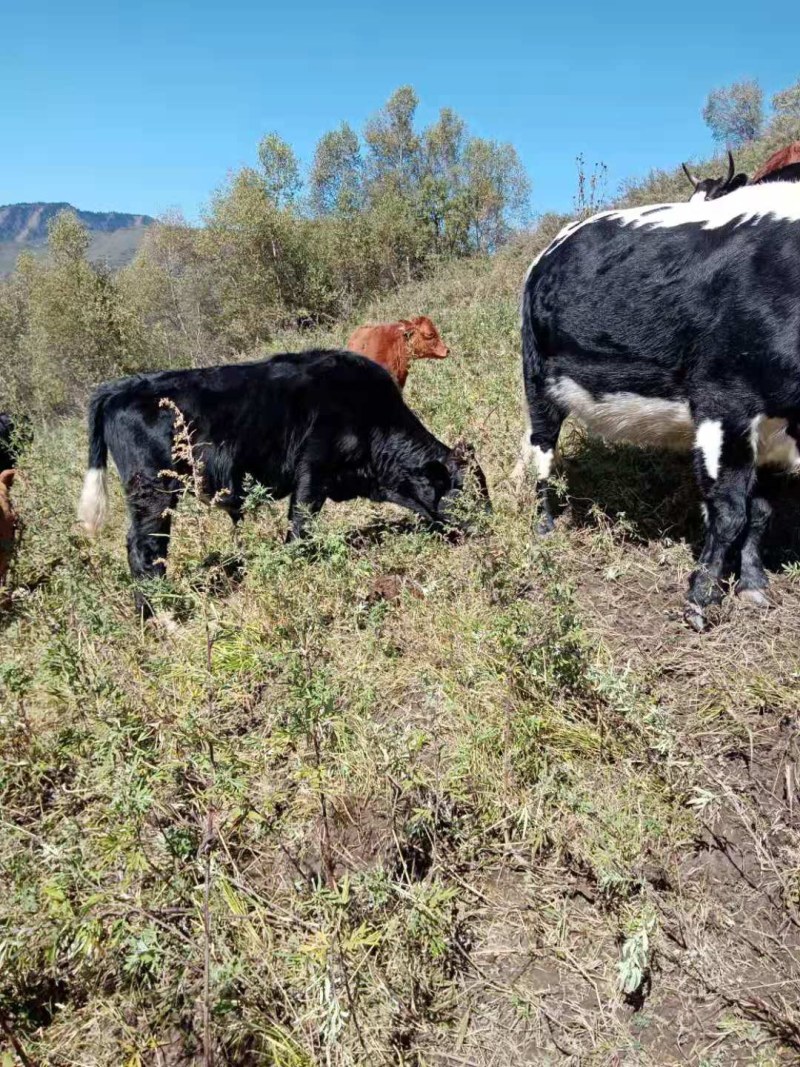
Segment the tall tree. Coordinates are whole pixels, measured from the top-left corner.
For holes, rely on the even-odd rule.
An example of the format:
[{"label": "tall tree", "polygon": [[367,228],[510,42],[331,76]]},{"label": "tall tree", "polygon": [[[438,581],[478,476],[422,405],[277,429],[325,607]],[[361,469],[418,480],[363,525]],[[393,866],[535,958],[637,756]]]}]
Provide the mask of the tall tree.
[{"label": "tall tree", "polygon": [[367,165],[370,180],[379,184],[390,184],[394,189],[406,191],[418,181],[420,174],[421,142],[414,129],[414,120],[418,104],[417,93],[409,86],[403,86],[395,91],[381,110],[367,123],[364,133],[364,138],[369,150]]},{"label": "tall tree", "polygon": [[794,118],[800,118],[800,80],[793,85],[786,89],[775,94],[772,98],[772,107],[776,115]]},{"label": "tall tree", "polygon": [[350,214],[363,207],[363,164],[358,136],[347,123],[343,123],[338,130],[331,131],[323,136],[317,145],[309,179],[311,205],[316,214],[329,215],[335,213]]},{"label": "tall tree", "polygon": [[744,80],[713,90],[709,95],[702,111],[703,119],[710,128],[714,140],[731,148],[736,148],[758,136],[762,129],[764,120],[763,107],[763,91],[756,80]]},{"label": "tall tree", "polygon": [[268,197],[276,207],[282,209],[294,204],[302,185],[299,164],[291,146],[276,133],[272,132],[263,137],[258,147],[258,154],[263,174],[263,181]]},{"label": "tall tree", "polygon": [[89,234],[74,212],[67,210],[63,210],[50,220],[48,227],[48,248],[54,261],[59,264],[77,263],[85,258],[89,245]]},{"label": "tall tree", "polygon": [[494,251],[507,236],[515,220],[523,220],[530,193],[530,187],[525,171],[513,146],[479,138],[472,138],[466,147],[464,162],[465,166],[464,202],[467,213],[467,222],[477,251]]}]

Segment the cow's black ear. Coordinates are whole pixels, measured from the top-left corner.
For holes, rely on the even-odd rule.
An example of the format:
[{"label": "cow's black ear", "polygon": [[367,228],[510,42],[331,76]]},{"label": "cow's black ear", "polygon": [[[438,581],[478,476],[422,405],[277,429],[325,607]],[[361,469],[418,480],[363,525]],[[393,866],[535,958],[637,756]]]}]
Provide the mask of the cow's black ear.
[{"label": "cow's black ear", "polygon": [[749,179],[747,173],[739,173],[732,178],[728,186],[728,191],[731,192],[743,186],[747,185]]},{"label": "cow's black ear", "polygon": [[437,491],[443,494],[449,491],[452,485],[451,476],[446,466],[442,463],[438,461],[433,460],[425,463],[421,469],[421,473],[426,480],[435,487]]}]

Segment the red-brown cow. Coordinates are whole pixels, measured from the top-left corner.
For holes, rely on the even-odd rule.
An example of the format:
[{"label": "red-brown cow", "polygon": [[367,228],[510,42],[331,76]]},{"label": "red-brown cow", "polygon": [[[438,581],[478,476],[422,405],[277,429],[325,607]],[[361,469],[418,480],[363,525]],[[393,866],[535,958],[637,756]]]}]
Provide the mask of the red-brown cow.
[{"label": "red-brown cow", "polygon": [[795,142],[777,151],[755,172],[750,183],[759,182],[774,172],[788,166],[800,164],[800,142]]},{"label": "red-brown cow", "polygon": [[424,315],[413,319],[383,324],[360,326],[350,337],[347,343],[348,349],[365,356],[381,365],[392,374],[401,389],[404,387],[412,360],[425,358],[442,359],[448,356],[449,351],[431,320]]},{"label": "red-brown cow", "polygon": [[10,490],[14,480],[15,471],[11,469],[0,472],[0,590],[4,584],[15,547],[18,522],[17,517],[10,500]]}]

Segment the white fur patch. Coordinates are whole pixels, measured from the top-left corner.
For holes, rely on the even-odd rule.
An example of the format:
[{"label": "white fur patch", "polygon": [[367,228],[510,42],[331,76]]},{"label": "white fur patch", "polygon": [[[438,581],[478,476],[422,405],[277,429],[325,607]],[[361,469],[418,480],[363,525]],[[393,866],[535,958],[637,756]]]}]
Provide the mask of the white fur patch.
[{"label": "white fur patch", "polygon": [[78,507],[78,520],[90,535],[94,535],[102,525],[105,520],[107,508],[107,472],[105,468],[90,468],[86,473],[83,488]]},{"label": "white fur patch", "polygon": [[689,200],[689,203],[696,201],[705,200],[706,196],[706,191],[701,190],[692,194]]},{"label": "white fur patch", "polygon": [[555,454],[554,450],[545,450],[531,444],[530,439],[531,430],[528,425],[522,436],[520,443],[520,452],[518,461],[511,475],[512,482],[519,490],[529,467],[533,466],[538,480],[548,479],[554,463]]},{"label": "white fur patch", "polygon": [[722,425],[719,420],[703,420],[698,426],[695,440],[696,448],[700,451],[707,474],[713,481],[718,478],[723,439]]},{"label": "white fur patch", "polygon": [[533,454],[533,459],[536,469],[538,480],[546,480],[550,475],[554,461],[554,449],[544,450],[537,446],[533,446],[532,450]]},{"label": "white fur patch", "polygon": [[583,227],[604,219],[616,220],[623,226],[657,229],[693,224],[705,230],[717,229],[735,221],[740,225],[768,218],[787,221],[800,221],[800,182],[773,182],[743,187],[723,197],[710,201],[696,194],[687,202],[644,205],[633,208],[603,211],[583,221],[573,222],[563,228],[549,246],[538,255],[529,268],[527,277],[540,260],[554,250],[570,236]]},{"label": "white fur patch", "polygon": [[627,441],[633,443],[658,445],[685,450],[691,449],[694,432],[688,402],[646,397],[631,392],[605,393],[598,400],[571,378],[563,377],[549,384],[549,392],[559,405],[566,408],[590,429],[608,440]]}]

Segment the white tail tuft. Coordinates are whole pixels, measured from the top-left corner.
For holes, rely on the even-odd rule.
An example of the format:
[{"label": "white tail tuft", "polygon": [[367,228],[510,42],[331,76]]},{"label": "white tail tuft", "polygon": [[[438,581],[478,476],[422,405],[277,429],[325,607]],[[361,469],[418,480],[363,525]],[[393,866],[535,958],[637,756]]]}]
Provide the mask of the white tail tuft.
[{"label": "white tail tuft", "polygon": [[86,474],[83,488],[78,507],[78,519],[90,536],[94,536],[105,521],[107,506],[107,472],[105,468],[90,468]]}]

